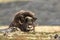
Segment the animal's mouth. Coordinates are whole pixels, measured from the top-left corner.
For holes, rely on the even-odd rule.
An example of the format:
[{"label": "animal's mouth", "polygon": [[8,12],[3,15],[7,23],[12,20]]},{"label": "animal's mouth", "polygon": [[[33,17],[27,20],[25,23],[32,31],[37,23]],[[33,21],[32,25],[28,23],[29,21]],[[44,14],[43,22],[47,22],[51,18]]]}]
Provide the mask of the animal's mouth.
[{"label": "animal's mouth", "polygon": [[31,25],[30,24],[27,28],[27,30],[31,31],[32,29],[33,31],[33,26]]}]

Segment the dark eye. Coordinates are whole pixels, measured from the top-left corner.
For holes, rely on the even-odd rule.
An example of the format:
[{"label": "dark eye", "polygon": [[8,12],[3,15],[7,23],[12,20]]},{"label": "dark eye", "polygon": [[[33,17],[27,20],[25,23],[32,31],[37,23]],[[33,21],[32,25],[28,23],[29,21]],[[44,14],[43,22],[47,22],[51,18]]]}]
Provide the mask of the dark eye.
[{"label": "dark eye", "polygon": [[25,19],[25,22],[28,22],[28,19]]}]

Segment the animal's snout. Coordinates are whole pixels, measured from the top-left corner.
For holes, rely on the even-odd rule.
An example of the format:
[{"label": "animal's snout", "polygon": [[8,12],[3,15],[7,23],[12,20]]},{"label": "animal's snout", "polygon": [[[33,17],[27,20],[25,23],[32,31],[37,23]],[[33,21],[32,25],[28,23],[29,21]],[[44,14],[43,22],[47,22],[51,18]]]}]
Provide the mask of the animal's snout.
[{"label": "animal's snout", "polygon": [[30,24],[27,28],[27,30],[33,30],[33,26],[31,25]]},{"label": "animal's snout", "polygon": [[32,28],[33,27],[29,25],[28,28]]}]

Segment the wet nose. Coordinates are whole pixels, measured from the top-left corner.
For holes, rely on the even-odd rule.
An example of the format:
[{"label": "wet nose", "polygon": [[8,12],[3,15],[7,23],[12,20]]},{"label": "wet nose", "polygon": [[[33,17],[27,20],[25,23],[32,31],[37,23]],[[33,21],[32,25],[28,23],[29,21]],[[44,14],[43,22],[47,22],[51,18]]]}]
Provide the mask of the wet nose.
[{"label": "wet nose", "polygon": [[32,28],[32,26],[27,27],[30,28]]}]

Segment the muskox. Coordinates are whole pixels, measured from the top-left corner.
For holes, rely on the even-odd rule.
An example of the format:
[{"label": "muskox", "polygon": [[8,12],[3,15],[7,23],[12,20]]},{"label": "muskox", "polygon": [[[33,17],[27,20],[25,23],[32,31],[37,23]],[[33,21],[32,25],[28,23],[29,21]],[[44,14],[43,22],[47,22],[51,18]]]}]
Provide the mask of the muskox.
[{"label": "muskox", "polygon": [[34,29],[34,22],[35,22],[37,18],[35,17],[33,16],[35,16],[34,13],[33,13],[29,11],[26,11],[22,10],[16,13],[14,18],[10,25],[8,26],[11,27],[16,27],[20,28],[21,31],[27,32],[31,30],[32,29]]}]

